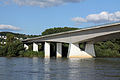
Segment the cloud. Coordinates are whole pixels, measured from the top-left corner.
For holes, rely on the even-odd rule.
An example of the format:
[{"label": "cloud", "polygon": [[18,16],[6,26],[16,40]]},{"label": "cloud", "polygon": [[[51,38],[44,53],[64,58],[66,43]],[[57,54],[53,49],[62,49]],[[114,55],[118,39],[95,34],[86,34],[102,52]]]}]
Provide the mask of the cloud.
[{"label": "cloud", "polygon": [[14,3],[18,5],[25,5],[34,6],[47,7],[57,6],[67,3],[77,3],[81,1],[84,1],[82,0],[0,0],[0,2],[10,2]]},{"label": "cloud", "polygon": [[13,31],[22,30],[18,27],[17,27],[10,25],[0,25],[0,30],[15,30]]},{"label": "cloud", "polygon": [[113,13],[109,13],[105,11],[102,12],[98,14],[91,14],[85,17],[86,18],[78,17],[72,18],[72,22],[73,21],[77,23],[87,23],[85,22],[92,23],[102,23],[111,22],[115,22],[120,21],[120,11],[115,12]]}]

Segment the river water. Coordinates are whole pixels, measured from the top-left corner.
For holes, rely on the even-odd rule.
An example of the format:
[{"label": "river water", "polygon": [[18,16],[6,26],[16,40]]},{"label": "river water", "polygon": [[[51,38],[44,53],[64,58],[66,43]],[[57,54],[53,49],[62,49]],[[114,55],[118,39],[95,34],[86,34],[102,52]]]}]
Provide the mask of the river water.
[{"label": "river water", "polygon": [[76,59],[78,58],[72,59],[53,59],[35,58],[7,58],[1,57],[0,60],[0,80],[120,80],[120,58],[101,58],[83,59]]}]

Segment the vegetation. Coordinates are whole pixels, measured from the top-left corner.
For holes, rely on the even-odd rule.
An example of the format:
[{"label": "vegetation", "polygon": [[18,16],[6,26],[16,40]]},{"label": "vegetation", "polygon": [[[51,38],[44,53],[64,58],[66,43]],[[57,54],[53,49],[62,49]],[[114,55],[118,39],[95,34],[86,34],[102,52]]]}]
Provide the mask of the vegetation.
[{"label": "vegetation", "polygon": [[114,39],[110,41],[100,42],[96,43],[95,46],[96,56],[99,57],[120,57],[120,39]]},{"label": "vegetation", "polygon": [[79,29],[77,28],[65,27],[61,28],[63,27],[56,27],[58,28],[54,28],[46,29],[43,33],[42,31],[42,35],[46,35],[56,33],[68,31],[75,30]]},{"label": "vegetation", "polygon": [[[10,34],[14,35],[14,37],[25,39],[28,38],[37,37],[41,35],[28,35],[16,33],[8,32],[0,32],[0,36],[6,36]],[[0,38],[0,40],[1,40],[1,39]]]},{"label": "vegetation", "polygon": [[20,40],[15,39],[15,35],[11,34],[7,34],[6,37],[7,35],[7,40],[6,41],[8,42],[4,45],[0,45],[0,56],[3,57],[3,56],[6,57],[43,57],[43,52],[37,52],[29,51],[25,51],[25,47],[24,49],[23,44]]},{"label": "vegetation", "polygon": [[15,39],[14,36],[15,35],[9,34],[7,36],[7,40],[5,41],[7,41],[6,45],[1,45],[0,48],[0,56],[4,56],[13,57],[19,56],[19,52],[22,51],[24,51],[23,43],[20,41]]},{"label": "vegetation", "polygon": [[22,57],[44,57],[44,52],[42,51],[36,52],[29,50],[27,51],[23,51],[19,52],[19,56]]}]

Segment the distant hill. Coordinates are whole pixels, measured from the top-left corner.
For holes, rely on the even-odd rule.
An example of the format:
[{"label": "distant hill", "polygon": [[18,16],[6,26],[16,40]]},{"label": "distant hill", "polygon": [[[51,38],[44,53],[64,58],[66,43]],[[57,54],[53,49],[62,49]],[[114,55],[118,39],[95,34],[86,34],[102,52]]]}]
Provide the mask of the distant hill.
[{"label": "distant hill", "polygon": [[80,29],[81,28],[68,27],[56,27],[47,29],[41,33],[43,34],[41,35],[47,35],[57,33],[69,31]]},{"label": "distant hill", "polygon": [[27,38],[37,37],[41,35],[29,35],[17,33],[9,32],[0,32],[0,36],[6,36],[8,34],[13,34],[15,37],[20,38],[26,39]]}]

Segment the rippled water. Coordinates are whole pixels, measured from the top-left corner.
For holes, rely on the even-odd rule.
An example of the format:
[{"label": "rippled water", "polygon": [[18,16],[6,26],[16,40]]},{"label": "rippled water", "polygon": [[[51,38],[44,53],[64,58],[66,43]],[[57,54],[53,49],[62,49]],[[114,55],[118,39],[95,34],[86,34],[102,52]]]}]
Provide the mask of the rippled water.
[{"label": "rippled water", "polygon": [[84,59],[52,59],[34,58],[0,58],[0,80],[120,80],[120,58],[102,58]]}]

